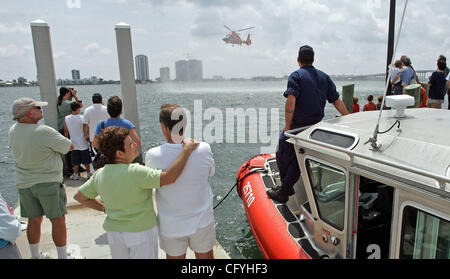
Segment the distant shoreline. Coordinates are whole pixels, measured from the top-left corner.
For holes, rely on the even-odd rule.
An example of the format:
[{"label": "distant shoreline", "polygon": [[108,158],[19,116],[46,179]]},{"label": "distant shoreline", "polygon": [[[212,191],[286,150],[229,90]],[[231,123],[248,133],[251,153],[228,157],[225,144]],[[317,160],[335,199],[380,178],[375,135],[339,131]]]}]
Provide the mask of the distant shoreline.
[{"label": "distant shoreline", "polygon": [[[178,81],[174,80],[163,82],[150,80],[144,81],[136,81],[136,84],[172,84],[195,83],[222,82],[242,82],[251,81],[266,82],[281,81],[285,81],[289,78],[287,76],[281,77],[263,76],[258,77],[247,78],[211,79],[205,79],[197,81]],[[120,81],[103,81],[89,82],[91,81],[84,82],[69,80],[57,81],[57,86],[72,86],[95,85],[109,85],[111,84],[120,85]],[[366,76],[336,76],[330,75],[331,79],[335,81],[383,81],[386,79],[382,77]],[[0,87],[8,87],[6,88],[15,87],[35,87],[40,85],[35,81],[24,84],[12,83],[0,83]]]}]

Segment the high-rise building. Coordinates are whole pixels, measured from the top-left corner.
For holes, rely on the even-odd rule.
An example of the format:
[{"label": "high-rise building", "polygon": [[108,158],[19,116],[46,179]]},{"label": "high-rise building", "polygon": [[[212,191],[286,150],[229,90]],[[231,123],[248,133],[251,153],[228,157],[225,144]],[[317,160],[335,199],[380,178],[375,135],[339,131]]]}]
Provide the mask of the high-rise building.
[{"label": "high-rise building", "polygon": [[72,72],[72,80],[80,80],[80,71],[76,69],[73,69]]},{"label": "high-rise building", "polygon": [[144,81],[149,80],[149,72],[148,59],[146,55],[137,55],[135,58],[136,76],[136,80],[140,81]]},{"label": "high-rise building", "polygon": [[189,76],[189,80],[192,81],[199,81],[203,80],[202,61],[198,60],[190,59],[192,60],[188,60]]},{"label": "high-rise building", "polygon": [[202,62],[203,61],[197,60],[192,59],[190,60],[182,60],[176,61],[175,65],[176,71],[176,80],[179,81],[200,81],[203,79]]},{"label": "high-rise building", "polygon": [[176,61],[175,65],[176,73],[176,81],[188,81],[188,65],[187,60],[178,60],[180,61]]},{"label": "high-rise building", "polygon": [[160,69],[160,82],[166,82],[170,81],[170,68],[168,67],[163,67],[161,68]]}]

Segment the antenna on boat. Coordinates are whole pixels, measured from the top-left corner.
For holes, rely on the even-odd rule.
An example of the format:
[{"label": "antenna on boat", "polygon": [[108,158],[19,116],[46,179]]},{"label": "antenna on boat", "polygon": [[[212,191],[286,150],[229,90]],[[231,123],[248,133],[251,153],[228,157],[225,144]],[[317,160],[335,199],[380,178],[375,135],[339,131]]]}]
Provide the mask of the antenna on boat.
[{"label": "antenna on boat", "polygon": [[[375,151],[379,150],[381,146],[381,144],[377,145],[377,137],[380,132],[379,131],[379,124],[381,119],[381,115],[386,101],[386,95],[388,90],[389,84],[391,77],[391,71],[389,71],[387,76],[385,90],[379,114],[378,119],[373,135],[366,143],[369,142],[371,143],[371,149]],[[393,53],[391,58],[390,65],[392,65],[394,61],[397,48],[402,28],[405,13],[408,2],[408,0],[406,0],[405,3],[400,24],[397,36]],[[395,18],[395,0],[391,0],[391,9],[390,20],[389,25],[390,23],[390,28],[393,27],[391,24],[395,24],[393,22]],[[388,42],[389,45],[392,42]],[[393,12],[392,8],[394,8]]]}]

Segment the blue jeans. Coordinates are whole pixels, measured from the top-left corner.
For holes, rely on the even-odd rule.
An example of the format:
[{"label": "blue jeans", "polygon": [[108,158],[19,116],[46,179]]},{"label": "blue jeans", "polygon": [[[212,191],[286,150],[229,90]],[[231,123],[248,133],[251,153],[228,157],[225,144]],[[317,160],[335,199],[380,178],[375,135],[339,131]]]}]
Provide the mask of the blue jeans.
[{"label": "blue jeans", "polygon": [[399,95],[403,94],[403,89],[402,91],[403,87],[402,88],[401,83],[396,84],[394,87],[393,85],[392,93],[395,95]]}]

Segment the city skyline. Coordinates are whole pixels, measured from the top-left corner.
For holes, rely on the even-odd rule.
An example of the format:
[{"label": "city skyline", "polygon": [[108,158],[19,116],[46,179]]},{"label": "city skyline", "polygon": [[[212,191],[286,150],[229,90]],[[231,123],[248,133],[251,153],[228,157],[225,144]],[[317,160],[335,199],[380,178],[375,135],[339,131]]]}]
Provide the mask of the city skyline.
[{"label": "city skyline", "polygon": [[[133,54],[146,53],[151,64],[148,77],[153,80],[159,77],[159,68],[169,65],[174,70],[174,62],[183,59],[202,59],[204,78],[219,76],[230,78],[261,76],[279,76],[288,75],[297,68],[296,58],[299,46],[303,44],[310,44],[316,52],[315,66],[331,75],[336,74],[358,75],[384,72],[386,65],[388,9],[388,1],[368,0],[353,2],[346,0],[335,1],[327,0],[292,0],[206,1],[182,0],[160,1],[126,0],[81,0],[79,6],[67,4],[66,0],[56,1],[45,0],[39,1],[24,0],[20,1],[4,1],[0,10],[0,79],[11,80],[21,76],[31,80],[36,79],[36,68],[30,28],[30,22],[37,19],[45,20],[50,27],[56,75],[60,79],[70,78],[70,69],[77,69],[86,77],[100,75],[109,80],[119,80],[119,73],[114,28],[115,24],[123,21],[131,25]],[[405,54],[411,57],[415,69],[435,69],[437,55],[450,56],[450,38],[446,35],[445,22],[450,22],[450,7],[435,0],[409,1],[396,55],[396,59]],[[228,32],[223,25],[236,29],[251,26],[252,45],[232,46],[221,40]],[[397,31],[399,26],[404,0],[397,0],[396,19]],[[239,35],[246,37],[248,31],[244,31]]]}]

